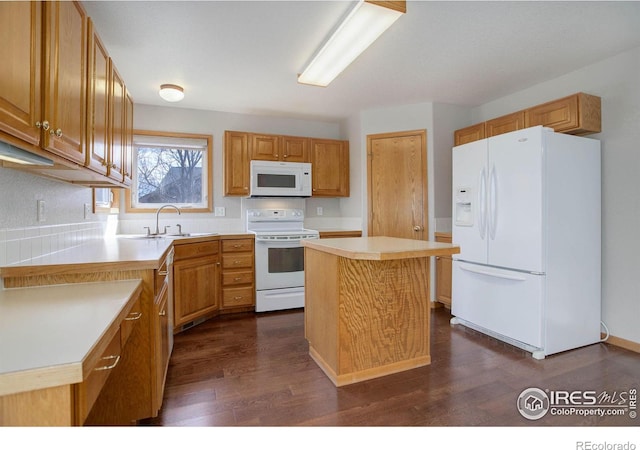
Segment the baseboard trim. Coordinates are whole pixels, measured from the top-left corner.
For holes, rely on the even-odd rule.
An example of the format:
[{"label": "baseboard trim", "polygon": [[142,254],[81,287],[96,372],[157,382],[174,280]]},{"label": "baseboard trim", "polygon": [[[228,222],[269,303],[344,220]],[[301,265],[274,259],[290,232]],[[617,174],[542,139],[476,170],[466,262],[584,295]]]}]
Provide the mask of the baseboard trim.
[{"label": "baseboard trim", "polygon": [[[614,336],[609,336],[605,342],[610,344],[616,346],[638,353],[640,353],[640,343]],[[603,339],[606,335],[602,335]]]}]

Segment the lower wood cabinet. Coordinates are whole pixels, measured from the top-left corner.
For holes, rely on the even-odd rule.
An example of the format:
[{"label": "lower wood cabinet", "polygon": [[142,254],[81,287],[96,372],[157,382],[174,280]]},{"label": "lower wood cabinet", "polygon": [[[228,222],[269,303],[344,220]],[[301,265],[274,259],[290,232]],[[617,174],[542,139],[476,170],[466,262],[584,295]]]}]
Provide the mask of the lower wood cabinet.
[{"label": "lower wood cabinet", "polygon": [[217,240],[191,243],[177,241],[174,243],[175,257],[173,267],[174,334],[195,321],[215,315],[220,310],[219,291],[220,265],[219,244]]},{"label": "lower wood cabinet", "polygon": [[225,239],[221,240],[222,246],[222,299],[221,310],[224,312],[232,312],[253,309],[255,305],[255,279],[254,256],[254,238],[244,238],[242,239]]},{"label": "lower wood cabinet", "polygon": [[[435,261],[436,265],[436,300],[449,309],[451,308],[452,276],[452,258],[449,256],[437,256]],[[438,242],[451,243],[452,239],[451,234],[447,233],[435,233],[435,241]]]}]

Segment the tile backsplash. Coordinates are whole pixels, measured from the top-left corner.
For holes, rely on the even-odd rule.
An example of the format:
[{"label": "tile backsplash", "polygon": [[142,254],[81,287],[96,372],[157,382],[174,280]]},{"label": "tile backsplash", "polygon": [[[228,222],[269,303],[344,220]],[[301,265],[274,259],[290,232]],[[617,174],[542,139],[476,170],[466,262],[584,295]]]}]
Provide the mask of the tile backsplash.
[{"label": "tile backsplash", "polygon": [[77,246],[94,239],[102,239],[104,235],[104,222],[83,222],[81,223],[43,226],[39,227],[13,228],[0,229],[0,266],[22,263],[44,256]]}]

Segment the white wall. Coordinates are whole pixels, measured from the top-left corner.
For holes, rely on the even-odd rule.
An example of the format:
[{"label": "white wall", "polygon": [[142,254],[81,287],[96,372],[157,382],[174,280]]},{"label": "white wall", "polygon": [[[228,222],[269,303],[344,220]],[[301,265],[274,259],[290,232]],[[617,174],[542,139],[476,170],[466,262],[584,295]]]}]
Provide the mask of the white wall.
[{"label": "white wall", "polygon": [[580,91],[600,96],[602,100],[602,132],[591,136],[602,141],[602,318],[612,335],[639,343],[640,339],[640,278],[638,274],[640,249],[640,201],[637,196],[640,170],[640,47],[549,81],[529,88],[517,93],[491,102],[474,109],[469,125],[534,105],[566,96]]}]

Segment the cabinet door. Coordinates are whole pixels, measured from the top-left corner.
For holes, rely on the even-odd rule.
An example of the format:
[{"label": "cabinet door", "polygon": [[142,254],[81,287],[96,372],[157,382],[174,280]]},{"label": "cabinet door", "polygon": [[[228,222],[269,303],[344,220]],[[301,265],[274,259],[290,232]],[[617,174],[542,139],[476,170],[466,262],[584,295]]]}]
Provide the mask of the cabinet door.
[{"label": "cabinet door", "polygon": [[454,131],[454,146],[457,146],[482,139],[486,138],[485,129],[485,123],[484,122],[461,129]]},{"label": "cabinet door", "polygon": [[282,148],[282,160],[289,162],[308,162],[309,160],[308,151],[310,142],[310,138],[286,136],[281,136]]},{"label": "cabinet door", "polygon": [[123,135],[123,146],[122,150],[123,154],[124,184],[127,186],[131,186],[132,182],[133,166],[133,125],[134,103],[128,91],[127,90],[125,97],[125,121],[124,119],[125,129]]},{"label": "cabinet door", "polygon": [[236,195],[245,196],[249,195],[250,158],[249,147],[249,134],[243,132],[225,131],[224,156],[224,177],[225,195]]},{"label": "cabinet door", "polygon": [[124,182],[123,157],[123,152],[124,134],[126,126],[125,99],[126,94],[124,82],[113,63],[111,65],[111,82],[110,103],[110,137],[108,157],[109,156],[107,176],[115,181],[120,182]]},{"label": "cabinet door", "polygon": [[155,327],[155,331],[156,369],[156,403],[158,411],[161,408],[164,390],[170,355],[169,340],[169,324],[168,299],[168,285],[165,283],[157,301],[154,305]]},{"label": "cabinet door", "polygon": [[518,111],[520,112],[513,113],[490,120],[485,123],[485,131],[486,137],[490,137],[525,128],[525,111]]},{"label": "cabinet door", "polygon": [[204,316],[219,309],[219,294],[218,290],[220,274],[219,270],[219,257],[217,256],[197,258],[174,262],[174,329],[189,322]]},{"label": "cabinet door", "polygon": [[250,142],[251,156],[251,160],[256,160],[277,161],[281,158],[280,151],[280,138],[276,135],[264,135],[252,134]]},{"label": "cabinet door", "polygon": [[61,1],[57,2],[44,2],[45,20],[44,69],[44,120],[48,122],[49,129],[43,135],[43,147],[49,151],[81,165],[85,164],[86,101],[87,83],[86,69],[87,49],[87,19],[85,11],[79,2]]},{"label": "cabinet door", "polygon": [[109,143],[108,131],[110,122],[109,111],[109,87],[111,70],[109,56],[103,44],[93,26],[93,22],[88,19],[89,39],[88,67],[89,73],[88,98],[87,143],[87,166],[96,172],[106,175],[107,171]]},{"label": "cabinet door", "polygon": [[349,196],[349,146],[347,141],[316,139],[312,139],[311,148],[312,178],[312,196],[325,197],[344,197]]},{"label": "cabinet door", "polygon": [[561,132],[580,135],[584,134],[597,133],[601,131],[601,102],[600,97],[590,95],[582,93],[578,93],[567,97],[546,103],[531,108],[526,111],[526,127],[541,125],[552,128],[557,132]]},{"label": "cabinet door", "polygon": [[0,28],[4,40],[0,46],[0,81],[0,131],[34,145],[40,145],[40,131],[36,126],[36,122],[41,121],[41,102],[40,93],[41,81],[40,77],[42,32],[41,13],[42,4],[38,2],[0,2]]}]

